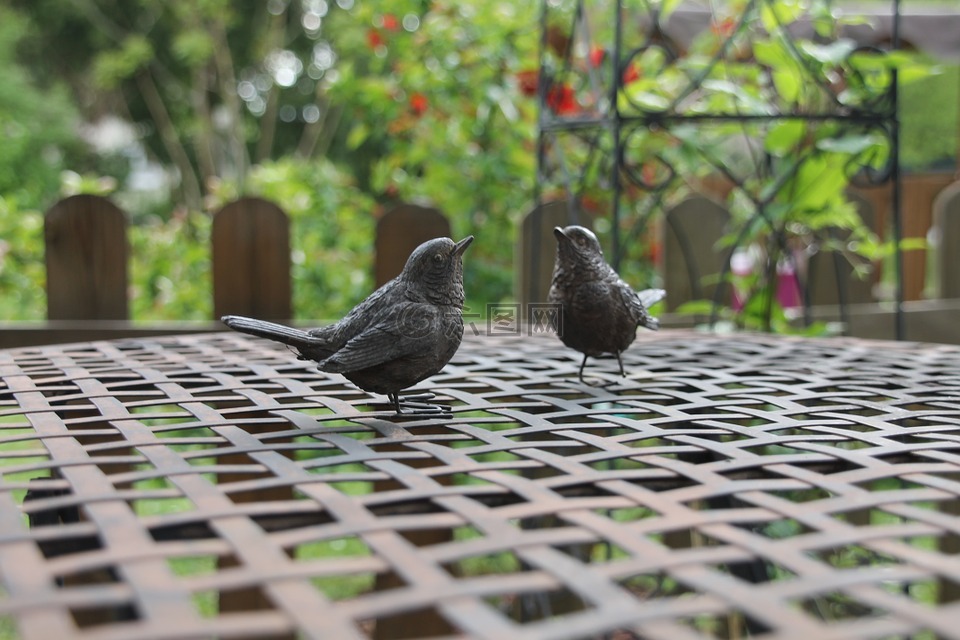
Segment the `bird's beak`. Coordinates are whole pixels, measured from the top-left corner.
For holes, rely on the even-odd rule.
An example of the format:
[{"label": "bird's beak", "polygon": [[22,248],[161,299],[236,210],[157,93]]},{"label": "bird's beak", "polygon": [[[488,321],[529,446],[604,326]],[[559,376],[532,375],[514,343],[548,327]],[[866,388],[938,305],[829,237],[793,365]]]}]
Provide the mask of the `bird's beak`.
[{"label": "bird's beak", "polygon": [[453,255],[462,255],[473,241],[475,236],[470,235],[455,244]]},{"label": "bird's beak", "polygon": [[563,229],[559,227],[555,227],[553,232],[558,241],[569,240],[565,233]]}]

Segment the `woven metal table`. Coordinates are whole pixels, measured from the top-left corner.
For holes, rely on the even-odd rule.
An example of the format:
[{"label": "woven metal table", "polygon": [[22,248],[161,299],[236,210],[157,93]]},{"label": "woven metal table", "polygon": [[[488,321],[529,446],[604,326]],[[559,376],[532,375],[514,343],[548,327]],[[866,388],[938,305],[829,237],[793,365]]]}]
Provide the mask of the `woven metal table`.
[{"label": "woven metal table", "polygon": [[580,357],[549,336],[468,336],[452,363],[423,385],[453,406],[451,419],[392,420],[381,399],[358,390],[339,376],[320,373],[282,347],[230,333],[0,350],[0,638],[417,637],[678,639],[726,637],[800,638],[960,638],[960,347],[846,340],[666,332],[642,335],[624,357],[629,377],[618,378],[613,360],[592,360],[587,372],[602,386],[585,386],[575,379]]}]

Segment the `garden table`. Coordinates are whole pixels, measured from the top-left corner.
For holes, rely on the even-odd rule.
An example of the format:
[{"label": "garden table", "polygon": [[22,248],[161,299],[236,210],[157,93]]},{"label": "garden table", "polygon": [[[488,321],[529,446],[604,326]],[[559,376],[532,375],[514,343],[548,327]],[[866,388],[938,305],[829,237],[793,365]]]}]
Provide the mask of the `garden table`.
[{"label": "garden table", "polygon": [[927,344],[678,331],[642,334],[623,358],[629,376],[619,378],[615,360],[591,360],[586,370],[593,386],[576,380],[580,357],[553,337],[470,325],[459,353],[443,371],[421,385],[451,406],[451,418],[394,418],[381,398],[362,392],[338,375],[321,373],[283,347],[230,332],[0,350],[0,638],[380,637],[575,638],[960,638],[960,347]]}]

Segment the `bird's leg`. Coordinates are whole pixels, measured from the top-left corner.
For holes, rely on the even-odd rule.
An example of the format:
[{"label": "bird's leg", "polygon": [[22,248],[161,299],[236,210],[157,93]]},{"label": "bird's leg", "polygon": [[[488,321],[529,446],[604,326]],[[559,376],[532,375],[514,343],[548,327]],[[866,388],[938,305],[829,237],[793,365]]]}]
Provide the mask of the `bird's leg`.
[{"label": "bird's leg", "polygon": [[391,393],[387,394],[388,398],[392,404],[394,408],[396,414],[401,414],[400,401],[397,393]]},{"label": "bird's leg", "polygon": [[[589,356],[585,355],[581,363],[578,373],[578,377],[581,382],[582,383],[588,386],[595,387],[607,387],[616,384],[614,381],[605,381],[601,380],[597,382],[590,382],[585,379],[583,375],[584,370],[588,357]],[[626,377],[621,359],[620,352],[616,352],[616,356],[620,367],[620,372],[623,377]]]},{"label": "bird's leg", "polygon": [[585,354],[579,368],[578,375],[579,380],[584,384],[590,384],[583,378],[583,373],[584,369],[588,356]]}]

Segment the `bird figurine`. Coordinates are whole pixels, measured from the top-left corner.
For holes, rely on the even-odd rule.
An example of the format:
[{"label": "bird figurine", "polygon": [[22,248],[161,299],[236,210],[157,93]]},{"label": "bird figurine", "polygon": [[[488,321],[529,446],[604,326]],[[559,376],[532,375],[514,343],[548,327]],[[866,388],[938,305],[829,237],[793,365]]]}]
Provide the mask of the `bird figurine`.
[{"label": "bird figurine", "polygon": [[635,339],[638,325],[653,330],[659,329],[659,321],[650,315],[648,308],[663,298],[666,292],[660,288],[635,292],[604,259],[597,237],[589,230],[576,224],[562,228],[556,227],[553,231],[559,245],[547,301],[560,307],[558,333],[563,344],[584,354],[578,373],[579,380],[584,383],[583,371],[588,357],[612,354],[616,356],[621,375],[625,377],[621,354]]},{"label": "bird figurine", "polygon": [[411,253],[400,275],[380,287],[336,323],[307,331],[257,319],[232,315],[221,317],[224,323],[236,331],[277,341],[292,347],[298,352],[300,359],[317,361],[319,371],[342,374],[363,390],[387,395],[397,415],[446,413],[448,408],[417,401],[433,398],[432,394],[401,397],[399,392],[439,372],[455,354],[462,340],[463,328],[462,312],[464,299],[462,255],[475,238],[468,236],[459,242],[446,238],[436,238],[423,243]]}]

